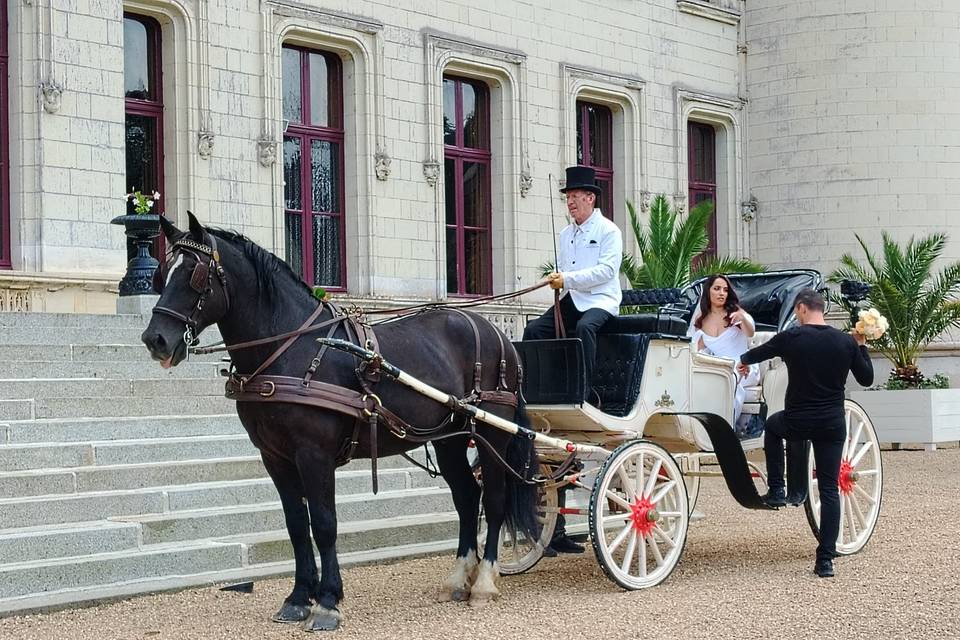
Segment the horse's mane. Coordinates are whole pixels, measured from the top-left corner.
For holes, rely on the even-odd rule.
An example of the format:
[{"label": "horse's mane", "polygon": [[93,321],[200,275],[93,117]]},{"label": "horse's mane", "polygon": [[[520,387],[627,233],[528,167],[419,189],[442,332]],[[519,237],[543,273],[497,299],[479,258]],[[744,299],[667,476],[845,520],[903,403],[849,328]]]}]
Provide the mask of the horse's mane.
[{"label": "horse's mane", "polygon": [[207,232],[221,239],[241,245],[243,253],[254,265],[260,290],[265,292],[270,304],[278,315],[283,315],[283,306],[280,297],[282,290],[277,285],[277,280],[285,280],[289,282],[312,298],[313,291],[292,269],[289,264],[274,254],[264,249],[248,238],[237,232],[218,228],[205,227]]}]

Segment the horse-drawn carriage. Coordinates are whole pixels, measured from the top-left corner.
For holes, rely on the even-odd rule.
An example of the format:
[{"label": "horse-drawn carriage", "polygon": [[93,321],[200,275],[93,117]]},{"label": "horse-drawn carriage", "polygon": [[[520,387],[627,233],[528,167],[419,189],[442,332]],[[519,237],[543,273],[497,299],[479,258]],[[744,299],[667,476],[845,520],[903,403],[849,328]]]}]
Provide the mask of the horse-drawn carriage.
[{"label": "horse-drawn carriage", "polygon": [[[599,564],[616,583],[631,590],[656,585],[667,577],[680,559],[701,478],[722,475],[735,499],[746,508],[767,509],[756,489],[764,474],[745,455],[762,445],[757,427],[765,412],[782,408],[786,383],[785,367],[769,364],[743,411],[757,415],[742,439],[732,426],[735,375],[732,362],[693,351],[686,335],[690,312],[700,294],[698,282],[669,300],[627,300],[636,304],[671,302],[652,313],[619,316],[600,335],[594,390],[600,401],[586,405],[580,342],[567,340],[520,343],[515,350],[503,334],[480,316],[451,305],[421,305],[380,324],[316,298],[284,262],[238,234],[203,227],[191,213],[189,230],[181,231],[162,218],[170,254],[154,282],[161,295],[142,340],[164,368],[181,363],[206,327],[217,324],[225,342],[197,351],[230,351],[226,390],[277,489],[296,561],[294,588],[273,619],[301,623],[309,630],[333,629],[340,625],[343,590],[336,551],[335,468],[353,458],[370,457],[376,491],[376,460],[431,441],[461,520],[455,567],[441,587],[440,598],[482,605],[498,595],[496,574],[522,572],[538,562],[560,512],[586,515]],[[837,550],[846,555],[862,549],[876,525],[882,490],[881,462],[875,430],[861,407],[847,401],[847,436],[840,476],[842,523]],[[821,285],[816,271],[794,271],[732,278],[742,304],[757,320],[757,343],[793,323],[792,300],[801,287]],[[559,509],[557,489],[568,486],[590,492],[587,508]],[[810,461],[810,490],[806,508],[812,530],[818,531],[817,477]],[[469,464],[467,441],[478,443],[477,469],[482,475],[482,493]],[[520,356],[525,361],[526,410],[520,388]],[[477,540],[480,504],[489,530]],[[318,572],[310,534],[322,565]]]},{"label": "horse-drawn carriage", "polygon": [[[516,343],[525,365],[525,398],[535,431],[583,445],[574,468],[544,486],[541,499],[542,534],[535,540],[505,531],[501,541],[500,572],[515,573],[527,570],[539,560],[552,535],[558,514],[588,516],[590,536],[598,561],[611,579],[628,590],[652,586],[664,581],[679,561],[702,478],[723,476],[733,497],[747,509],[766,509],[757,487],[765,481],[764,472],[746,455],[763,447],[762,423],[767,414],[783,409],[787,378],[786,367],[777,359],[762,364],[759,385],[749,388],[743,410],[746,429],[733,428],[734,362],[692,350],[686,329],[704,287],[702,279],[681,291],[625,292],[625,303],[661,303],[654,313],[623,315],[611,320],[598,335],[597,369],[592,390],[585,392],[579,340],[557,340]],[[847,435],[840,476],[841,525],[837,548],[840,554],[852,554],[864,547],[875,527],[881,502],[882,470],[876,431],[862,408],[848,399],[845,404]],[[729,276],[743,306],[755,319],[757,329],[751,347],[796,323],[793,299],[802,288],[822,288],[819,272],[802,270]],[[809,489],[804,507],[813,533],[817,536],[820,510],[813,456],[809,456]],[[566,485],[589,493],[589,501],[581,508],[558,508],[557,491]],[[539,448],[544,475],[549,475],[566,460],[566,453],[550,447]]]}]

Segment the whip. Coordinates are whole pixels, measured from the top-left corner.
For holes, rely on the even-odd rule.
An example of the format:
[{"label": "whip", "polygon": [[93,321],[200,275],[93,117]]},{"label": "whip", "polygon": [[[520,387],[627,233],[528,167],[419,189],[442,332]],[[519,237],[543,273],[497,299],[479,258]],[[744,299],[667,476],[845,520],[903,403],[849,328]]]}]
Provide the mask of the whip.
[{"label": "whip", "polygon": [[[553,199],[553,182],[552,173],[548,175],[549,185],[550,216],[554,257],[554,271],[559,273],[559,266],[557,244],[557,235],[555,227],[555,215]],[[556,338],[566,338],[565,329],[560,311],[560,289],[554,289],[554,326]]]}]

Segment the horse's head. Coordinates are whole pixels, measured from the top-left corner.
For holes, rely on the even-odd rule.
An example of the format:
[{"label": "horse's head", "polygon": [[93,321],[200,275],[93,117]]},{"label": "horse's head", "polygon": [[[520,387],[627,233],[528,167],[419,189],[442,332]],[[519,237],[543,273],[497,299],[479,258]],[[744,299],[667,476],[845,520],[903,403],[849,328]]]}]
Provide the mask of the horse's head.
[{"label": "horse's head", "polygon": [[207,327],[219,321],[229,309],[230,301],[225,273],[221,264],[216,238],[205,230],[192,213],[189,213],[189,232],[182,231],[161,216],[161,225],[169,247],[167,260],[158,268],[154,278],[154,288],[160,295],[149,324],[141,337],[154,360],[159,360],[164,368],[174,367],[186,357],[188,349],[196,343],[196,338]]}]

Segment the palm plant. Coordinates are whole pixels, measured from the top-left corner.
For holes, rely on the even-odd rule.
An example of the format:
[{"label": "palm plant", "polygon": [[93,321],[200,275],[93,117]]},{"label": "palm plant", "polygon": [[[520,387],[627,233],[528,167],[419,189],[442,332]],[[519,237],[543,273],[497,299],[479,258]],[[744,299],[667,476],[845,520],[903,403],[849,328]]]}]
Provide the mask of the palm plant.
[{"label": "palm plant", "polygon": [[648,230],[643,228],[633,203],[627,202],[629,217],[634,236],[639,249],[639,259],[624,254],[621,271],[636,289],[683,287],[702,276],[717,273],[758,273],[766,270],[763,266],[746,259],[727,256],[702,256],[708,245],[709,240],[707,226],[714,211],[713,203],[708,201],[701,202],[692,207],[688,216],[681,221],[679,213],[671,208],[665,196],[661,194],[654,197],[651,203]]},{"label": "palm plant", "polygon": [[895,365],[891,378],[900,381],[902,386],[917,387],[923,385],[925,380],[917,365],[917,359],[929,343],[938,337],[948,328],[960,326],[960,302],[956,298],[960,291],[960,262],[952,262],[935,274],[932,267],[945,250],[947,235],[938,232],[915,241],[912,236],[904,248],[899,245],[884,231],[882,235],[883,256],[875,256],[860,236],[855,236],[863,250],[866,264],[862,264],[847,253],[840,258],[841,266],[828,277],[829,282],[838,283],[844,280],[857,280],[871,285],[868,300],[889,321],[888,331],[879,339],[871,344]]}]

